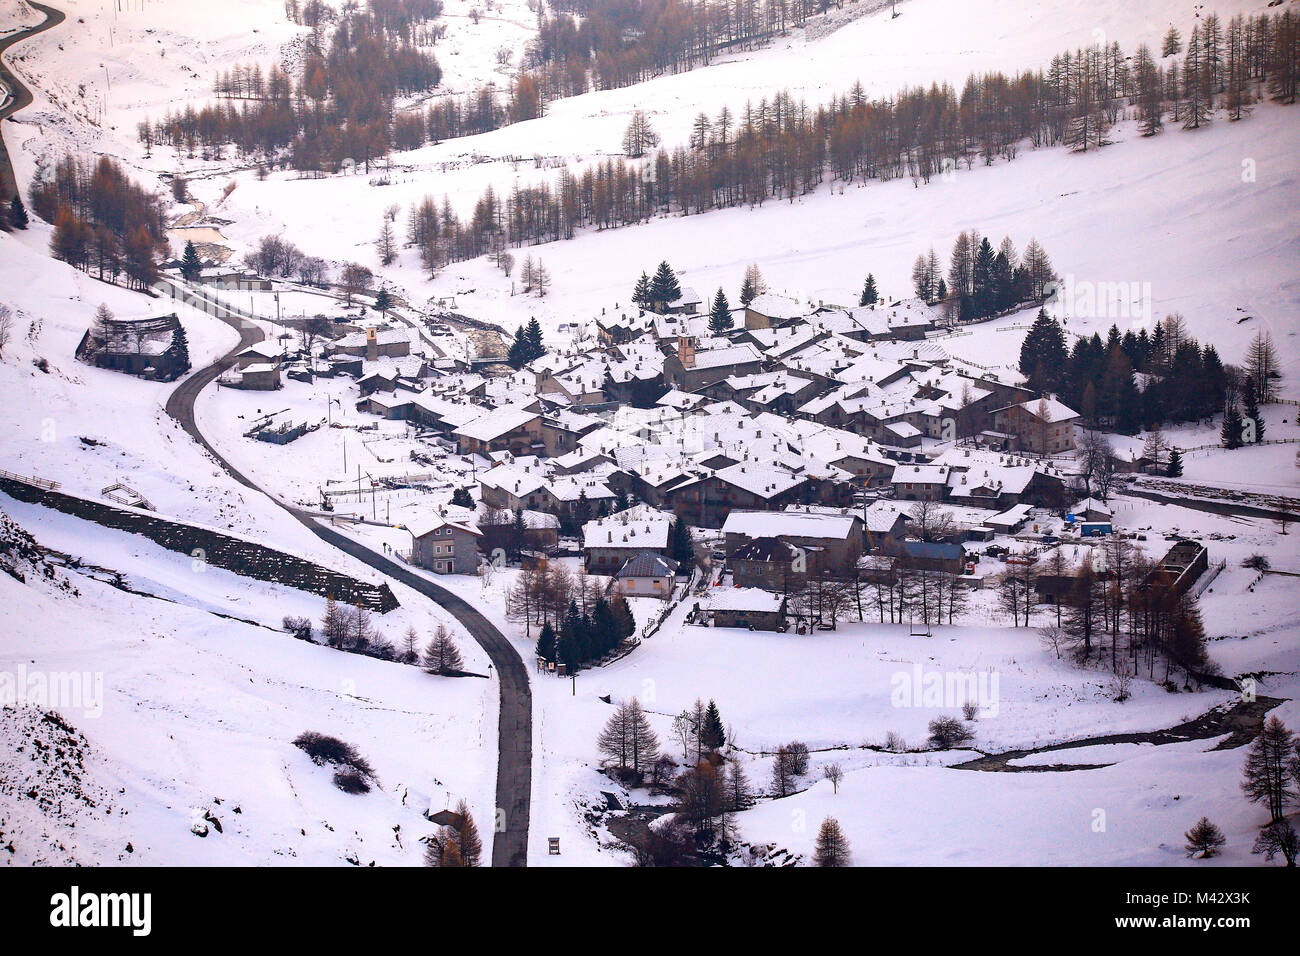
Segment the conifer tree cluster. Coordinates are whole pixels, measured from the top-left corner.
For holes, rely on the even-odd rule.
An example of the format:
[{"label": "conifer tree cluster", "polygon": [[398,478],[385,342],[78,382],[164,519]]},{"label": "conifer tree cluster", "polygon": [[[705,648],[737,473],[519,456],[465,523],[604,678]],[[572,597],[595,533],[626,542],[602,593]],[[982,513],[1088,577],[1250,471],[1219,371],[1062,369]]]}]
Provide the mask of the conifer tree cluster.
[{"label": "conifer tree cluster", "polygon": [[633,635],[636,629],[635,621],[625,599],[619,594],[611,598],[601,595],[586,613],[581,610],[576,599],[570,601],[568,607],[555,626],[549,621],[542,625],[536,645],[538,659],[563,665],[571,672],[601,659],[619,648],[625,640]]},{"label": "conifer tree cluster", "polygon": [[533,316],[526,325],[518,327],[508,351],[507,360],[512,367],[518,369],[546,354],[540,323]]},{"label": "conifer tree cluster", "polygon": [[[1104,342],[1099,334],[1075,339],[1063,375],[1048,366],[1045,381],[1057,386],[1064,402],[1079,412],[1086,421],[1110,425],[1127,434],[1165,424],[1206,419],[1221,412],[1239,390],[1235,371],[1225,365],[1212,343],[1202,347],[1187,331],[1180,315],[1166,316],[1150,334],[1145,328],[1121,334],[1113,324]],[[1140,390],[1133,373],[1143,373],[1146,382]]]},{"label": "conifer tree cluster", "polygon": [[917,296],[928,303],[950,302],[954,313],[960,321],[975,321],[1004,313],[1025,303],[1044,301],[1058,276],[1048,255],[1036,239],[1031,239],[1022,257],[1009,237],[1005,237],[995,250],[989,239],[974,229],[959,234],[954,242],[946,278],[939,259],[934,250],[919,254],[913,265],[912,274],[914,290]]}]

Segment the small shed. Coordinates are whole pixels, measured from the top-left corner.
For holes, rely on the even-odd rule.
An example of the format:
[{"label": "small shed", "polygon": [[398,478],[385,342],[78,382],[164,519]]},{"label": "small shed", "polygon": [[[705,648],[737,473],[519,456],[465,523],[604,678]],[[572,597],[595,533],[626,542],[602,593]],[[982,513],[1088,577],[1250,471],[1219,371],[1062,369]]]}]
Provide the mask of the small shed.
[{"label": "small shed", "polygon": [[785,596],[758,588],[728,588],[715,590],[710,599],[714,627],[739,628],[754,630],[781,631],[785,626],[786,601]]}]

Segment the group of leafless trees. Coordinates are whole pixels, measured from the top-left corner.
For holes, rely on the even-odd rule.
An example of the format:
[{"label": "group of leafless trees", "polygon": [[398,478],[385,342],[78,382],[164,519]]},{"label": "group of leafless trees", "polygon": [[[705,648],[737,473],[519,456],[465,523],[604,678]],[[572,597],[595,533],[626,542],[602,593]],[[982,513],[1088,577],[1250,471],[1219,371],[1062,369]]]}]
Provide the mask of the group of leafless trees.
[{"label": "group of leafless trees", "polygon": [[119,163],[106,156],[89,163],[69,154],[56,163],[50,175],[34,178],[28,194],[32,212],[55,227],[50,243],[52,255],[86,272],[95,271],[100,279],[116,282],[123,275],[129,287],[145,289],[158,279],[158,259],[169,252],[163,203],[158,197],[133,183]]},{"label": "group of leafless trees", "polygon": [[[421,664],[429,673],[444,676],[453,676],[461,673],[463,665],[461,654],[446,624],[439,623],[429,641],[425,644],[414,627],[408,627],[395,647],[374,625],[372,615],[364,607],[341,605],[330,596],[320,623],[319,634],[321,641],[330,647],[375,658],[407,664]],[[297,638],[310,641],[315,639],[312,622],[307,618],[289,616],[283,620],[284,628]]]},{"label": "group of leafless trees", "polygon": [[[1175,669],[1181,671],[1187,684],[1217,670],[1206,651],[1204,627],[1196,599],[1175,593],[1164,575],[1132,541],[1113,535],[1098,546],[1104,558],[1104,572],[1084,546],[1073,546],[1084,554],[1074,562],[1063,548],[1055,548],[1042,560],[1010,564],[998,582],[998,604],[1011,618],[1014,626],[1031,626],[1034,617],[1046,613],[1050,620],[1042,627],[1043,641],[1060,658],[1069,658],[1081,664],[1093,662],[1106,664],[1116,676],[1131,677],[1144,674],[1148,679],[1169,682]],[[1043,584],[1050,600],[1044,605],[1037,597]],[[1126,697],[1126,683],[1116,691]]]},{"label": "group of leafless trees", "polygon": [[1274,715],[1267,720],[1248,751],[1243,770],[1242,790],[1250,802],[1264,805],[1269,811],[1270,821],[1259,833],[1252,848],[1252,852],[1261,853],[1270,861],[1279,854],[1284,858],[1288,867],[1294,867],[1300,850],[1300,838],[1285,815],[1288,808],[1300,805],[1300,740]]},{"label": "group of leafless trees", "polygon": [[558,631],[572,604],[582,615],[590,615],[600,601],[610,598],[608,579],[588,575],[580,564],[576,574],[562,563],[542,560],[522,570],[506,596],[506,614],[509,621],[524,624],[529,637],[533,627],[548,625]]},{"label": "group of leafless trees", "polygon": [[474,820],[465,801],[461,799],[454,810],[454,819],[427,838],[424,857],[426,866],[451,868],[464,867],[476,867],[481,865],[482,843]]},{"label": "group of leafless trees", "polygon": [[439,84],[442,72],[434,56],[413,43],[412,24],[432,11],[432,3],[396,18],[379,9],[387,4],[372,4],[365,10],[352,6],[338,19],[327,43],[322,30],[314,30],[297,80],[276,66],[264,75],[258,66],[237,67],[218,76],[214,83],[215,102],[168,113],[155,123],[145,118],[136,131],[146,150],[165,144],[188,156],[219,158],[225,146],[232,143],[240,155],[270,161],[283,160],[301,171],[337,170],[347,159],[366,169],[389,154],[395,136],[402,135],[403,121],[394,104],[399,97],[428,92]]},{"label": "group of leafless trees", "polygon": [[[465,222],[444,203],[437,218],[438,259],[445,262],[476,257],[500,245],[521,245],[571,238],[579,228],[614,228],[674,212],[688,214],[806,194],[830,177],[847,183],[910,176],[919,184],[948,169],[1014,158],[1019,144],[1027,139],[1035,147],[1066,143],[1077,146],[1105,141],[1098,124],[1113,122],[1126,110],[1183,116],[1186,105],[1181,83],[1170,84],[1157,66],[1155,86],[1139,84],[1146,67],[1135,70],[1117,43],[1055,56],[1049,68],[1008,77],[998,72],[969,77],[960,91],[946,84],[902,90],[890,99],[870,100],[860,85],[829,103],[814,108],[783,91],[746,107],[738,116],[725,106],[714,119],[702,114],[696,119],[688,144],[659,149],[639,163],[618,157],[586,167],[579,175],[563,169],[552,182],[516,188],[505,197],[486,190]],[[1267,78],[1275,99],[1293,102],[1297,28],[1293,13],[1232,21],[1228,32],[1238,39],[1235,67],[1252,92]],[[1224,41],[1206,54],[1211,80],[1215,100],[1231,108],[1228,71],[1220,62],[1232,47]],[[1197,33],[1198,39],[1219,29],[1207,21]]]},{"label": "group of leafless trees", "polygon": [[322,258],[306,255],[296,244],[277,235],[262,237],[257,244],[245,257],[245,265],[259,276],[268,277],[293,278],[306,285],[324,288],[329,283],[330,267]]}]

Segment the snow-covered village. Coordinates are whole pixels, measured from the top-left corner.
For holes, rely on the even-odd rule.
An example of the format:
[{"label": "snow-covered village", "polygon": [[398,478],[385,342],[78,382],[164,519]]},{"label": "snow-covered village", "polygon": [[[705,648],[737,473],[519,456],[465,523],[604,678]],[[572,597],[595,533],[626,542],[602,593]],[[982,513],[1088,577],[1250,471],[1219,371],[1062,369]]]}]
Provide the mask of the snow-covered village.
[{"label": "snow-covered village", "polygon": [[1166,867],[1206,873],[1294,866],[1300,842],[1300,197],[1299,0],[226,0],[0,0],[0,709],[0,861],[11,867],[405,866],[426,867]]}]

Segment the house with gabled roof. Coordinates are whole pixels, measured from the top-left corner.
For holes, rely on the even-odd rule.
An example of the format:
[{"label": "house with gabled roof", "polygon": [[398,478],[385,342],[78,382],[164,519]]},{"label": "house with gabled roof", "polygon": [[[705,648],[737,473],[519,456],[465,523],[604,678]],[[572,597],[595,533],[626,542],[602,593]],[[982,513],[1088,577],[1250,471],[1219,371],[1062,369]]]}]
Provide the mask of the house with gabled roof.
[{"label": "house with gabled roof", "polygon": [[439,512],[407,521],[405,527],[412,535],[411,563],[436,573],[474,574],[478,567],[478,543],[481,533],[471,520],[453,520]]},{"label": "house with gabled roof", "polygon": [[1045,397],[1008,406],[997,410],[993,413],[995,429],[1011,436],[1013,450],[1021,450],[1040,455],[1053,455],[1072,450],[1075,446],[1075,426],[1082,422],[1079,414],[1058,400]]},{"label": "house with gabled roof", "polygon": [[544,447],[542,433],[542,413],[530,405],[508,405],[485,413],[454,430],[452,434],[457,441],[459,453],[486,455],[494,451],[508,451],[514,454],[531,454]]},{"label": "house with gabled roof", "polygon": [[771,328],[786,325],[809,314],[814,310],[791,297],[769,292],[755,297],[745,308],[745,328],[749,330]]},{"label": "house with gabled roof", "polygon": [[754,374],[762,369],[763,357],[755,347],[749,344],[731,345],[717,348],[696,350],[694,339],[682,338],[678,343],[676,352],[666,358],[663,372],[665,384],[672,388],[687,392],[696,392],[704,387],[732,376]]},{"label": "house with gabled roof", "polygon": [[620,512],[588,522],[582,528],[584,559],[589,570],[607,573],[620,567],[631,558],[645,551],[666,556],[669,554],[672,529],[676,519],[672,514],[645,504],[639,504]]},{"label": "house with gabled roof", "polygon": [[616,574],[616,586],[619,592],[627,597],[653,597],[665,600],[671,599],[675,588],[678,562],[665,556],[648,551],[642,551],[625,562]]}]

